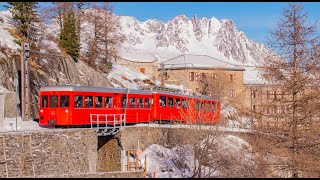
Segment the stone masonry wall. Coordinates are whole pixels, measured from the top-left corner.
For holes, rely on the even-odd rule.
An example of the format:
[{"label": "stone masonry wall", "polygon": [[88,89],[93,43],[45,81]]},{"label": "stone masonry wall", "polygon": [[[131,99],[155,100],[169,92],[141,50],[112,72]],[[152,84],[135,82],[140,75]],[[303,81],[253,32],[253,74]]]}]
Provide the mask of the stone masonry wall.
[{"label": "stone masonry wall", "polygon": [[97,154],[98,152],[97,165],[97,172],[106,172],[117,171],[121,171],[121,150],[122,150],[118,143],[118,141],[116,138],[104,137],[98,137],[98,149]]},{"label": "stone masonry wall", "polygon": [[[96,133],[91,129],[60,129],[58,130],[50,130],[34,131],[25,133],[19,132],[6,133],[0,134],[0,136],[4,137],[6,146],[6,157],[7,161],[8,177],[20,177],[33,176],[33,170],[32,161],[27,161],[33,158],[34,162],[34,168],[35,176],[50,175],[54,176],[62,174],[85,173],[96,173],[97,147],[97,140]],[[6,177],[5,168],[5,164],[0,164],[0,177]],[[0,137],[0,155],[1,161],[4,161],[2,140]],[[32,152],[30,150],[30,143]],[[30,136],[31,142],[29,139]]]},{"label": "stone masonry wall", "polygon": [[188,144],[189,138],[201,138],[200,133],[208,133],[214,135],[223,135],[225,134],[236,135],[250,141],[251,133],[231,132],[225,132],[221,131],[217,132],[210,130],[204,130],[204,129],[200,131],[195,129],[183,128],[174,128],[152,127],[124,127],[120,133],[120,138],[121,144],[124,150],[132,149],[136,149],[139,141],[139,145],[142,150],[146,149],[148,147],[153,144],[157,144],[161,145],[165,147],[173,147],[177,144]]},{"label": "stone masonry wall", "polygon": [[145,177],[145,173],[144,171],[126,172],[121,172],[117,171],[119,172],[106,172],[88,173],[70,174],[62,174],[53,176],[51,175],[43,175],[37,177],[39,178],[143,178]]}]

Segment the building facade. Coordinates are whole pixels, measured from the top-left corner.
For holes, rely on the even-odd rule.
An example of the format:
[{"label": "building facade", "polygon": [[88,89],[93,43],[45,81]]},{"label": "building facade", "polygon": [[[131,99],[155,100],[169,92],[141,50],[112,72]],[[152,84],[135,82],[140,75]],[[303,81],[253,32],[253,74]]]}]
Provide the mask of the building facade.
[{"label": "building facade", "polygon": [[165,72],[163,73],[164,83],[169,84],[182,85],[190,89],[199,94],[205,94],[227,102],[231,102],[233,104],[237,106],[243,106],[245,90],[244,84],[243,73],[244,69],[226,62],[219,60],[209,56],[203,55],[190,55],[186,54],[168,60],[163,62],[163,69],[159,68],[159,73],[161,77],[161,71]]},{"label": "building facade", "polygon": [[155,57],[151,56],[149,56],[150,58],[131,59],[123,57],[118,56],[116,59],[116,63],[138,71],[142,73],[150,76],[155,79],[157,79],[159,75],[158,74],[158,61]]}]

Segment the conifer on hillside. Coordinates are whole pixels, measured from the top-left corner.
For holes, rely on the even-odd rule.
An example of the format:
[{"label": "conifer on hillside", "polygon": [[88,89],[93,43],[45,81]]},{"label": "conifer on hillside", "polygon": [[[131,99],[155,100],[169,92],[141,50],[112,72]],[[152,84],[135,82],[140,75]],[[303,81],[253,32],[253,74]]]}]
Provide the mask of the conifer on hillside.
[{"label": "conifer on hillside", "polygon": [[77,28],[75,23],[76,21],[74,20],[76,20],[74,12],[70,9],[67,14],[64,18],[63,23],[63,27],[60,34],[59,45],[66,50],[66,51],[77,63],[78,59],[80,50],[80,45],[78,40],[79,36],[77,32]]},{"label": "conifer on hillside", "polygon": [[23,41],[29,42],[31,45],[31,47],[34,47],[34,42],[36,42],[37,36],[37,28],[35,24],[37,22],[39,22],[38,13],[37,15],[36,9],[38,8],[37,3],[38,2],[8,2],[9,5],[4,7],[7,7],[11,13],[13,18],[13,23],[20,38],[16,41],[15,42],[20,45]]}]

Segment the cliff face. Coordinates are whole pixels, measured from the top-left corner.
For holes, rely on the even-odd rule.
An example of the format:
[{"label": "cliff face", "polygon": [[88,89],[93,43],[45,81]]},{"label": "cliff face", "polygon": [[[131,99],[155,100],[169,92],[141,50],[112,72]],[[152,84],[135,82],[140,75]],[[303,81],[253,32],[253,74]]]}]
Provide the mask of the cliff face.
[{"label": "cliff face", "polygon": [[[30,58],[29,62],[30,72],[30,80],[31,110],[31,114],[33,118],[37,118],[38,114],[39,90],[41,86],[52,85],[58,85],[75,84],[92,86],[105,87],[113,87],[110,83],[105,74],[101,72],[95,70],[88,66],[80,60],[77,64],[70,58],[59,58],[47,57],[45,58],[40,58],[39,63],[34,63],[36,59]],[[14,81],[17,77],[17,71],[20,77],[20,67],[21,67],[19,55],[14,55],[14,52],[9,52],[5,55],[3,52],[2,54],[0,66],[0,86],[4,87],[10,91],[15,93]],[[6,99],[5,112],[6,110],[6,117],[10,117],[15,116],[15,102],[16,100],[14,95],[14,97]]]}]

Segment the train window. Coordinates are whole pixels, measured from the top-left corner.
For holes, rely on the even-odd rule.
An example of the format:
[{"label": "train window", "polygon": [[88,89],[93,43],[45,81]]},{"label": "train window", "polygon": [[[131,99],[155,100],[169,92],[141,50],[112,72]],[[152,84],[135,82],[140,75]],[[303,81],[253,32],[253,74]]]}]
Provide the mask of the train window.
[{"label": "train window", "polygon": [[102,96],[96,96],[95,99],[95,107],[98,108],[102,108],[103,103],[102,100]]},{"label": "train window", "polygon": [[142,98],[138,98],[138,107],[140,108],[144,108],[144,99]]},{"label": "train window", "polygon": [[121,101],[122,103],[122,108],[126,108],[127,106],[127,98],[126,97],[122,97]]},{"label": "train window", "polygon": [[171,108],[175,107],[174,106],[174,102],[173,97],[168,97],[168,106]]},{"label": "train window", "polygon": [[176,107],[179,108],[180,108],[180,107],[181,103],[180,105],[181,101],[180,98],[175,98]]},{"label": "train window", "polygon": [[50,107],[58,107],[58,96],[54,95],[50,96]]},{"label": "train window", "polygon": [[200,109],[199,107],[200,111],[204,111],[204,102],[201,102]]},{"label": "train window", "polygon": [[60,96],[60,107],[65,107],[65,108],[69,107],[69,96],[65,95],[66,96]]},{"label": "train window", "polygon": [[112,98],[113,97],[105,97],[105,104],[106,108],[111,108],[112,106],[112,101],[113,103]]},{"label": "train window", "polygon": [[196,100],[194,104],[194,110],[199,110],[199,102]]},{"label": "train window", "polygon": [[145,101],[145,108],[150,108],[151,103],[151,99],[150,98],[146,98]]},{"label": "train window", "polygon": [[211,104],[210,103],[206,103],[205,106],[206,106],[205,109],[206,107],[206,112],[210,112]]},{"label": "train window", "polygon": [[166,101],[166,97],[164,96],[160,96],[160,102],[159,102],[161,107],[166,107],[166,103],[167,105]]},{"label": "train window", "polygon": [[213,103],[212,105],[213,107],[212,111],[215,112],[216,112],[216,104]]},{"label": "train window", "polygon": [[136,108],[136,98],[132,97],[130,99],[130,108]]},{"label": "train window", "polygon": [[41,104],[42,108],[44,108],[48,107],[48,96],[42,96],[41,99]]},{"label": "train window", "polygon": [[187,109],[187,101],[188,100],[184,99],[182,101],[182,107],[183,109]]},{"label": "train window", "polygon": [[85,96],[85,106],[86,108],[90,108],[93,107],[93,96]]},{"label": "train window", "polygon": [[74,96],[74,107],[78,108],[82,108],[83,106],[83,100],[82,96]]}]

